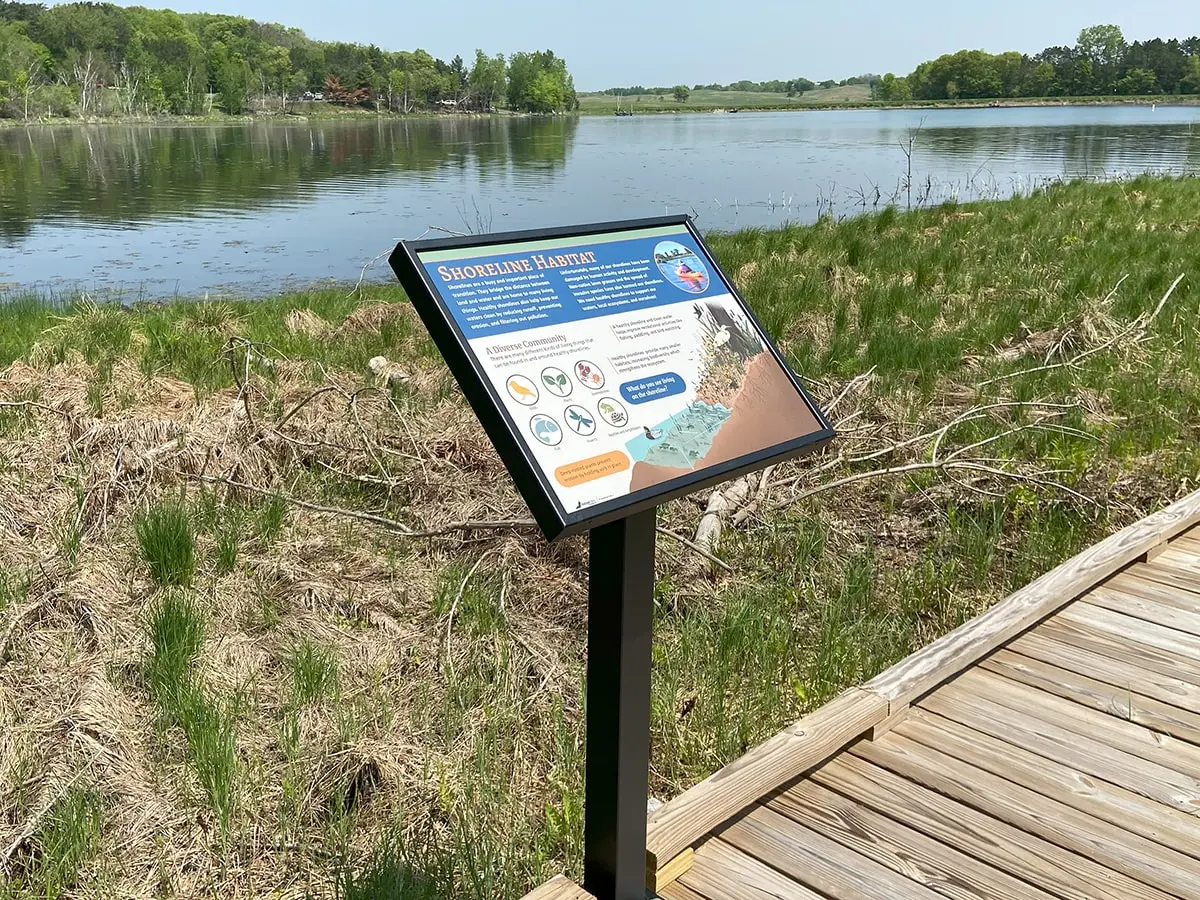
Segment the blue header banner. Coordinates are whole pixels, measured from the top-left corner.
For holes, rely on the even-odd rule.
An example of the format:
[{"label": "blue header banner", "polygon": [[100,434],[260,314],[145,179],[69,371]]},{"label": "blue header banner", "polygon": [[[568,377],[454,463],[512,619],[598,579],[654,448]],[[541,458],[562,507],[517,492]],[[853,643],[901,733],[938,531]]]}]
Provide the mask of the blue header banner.
[{"label": "blue header banner", "polygon": [[474,255],[451,259],[420,260],[465,337],[470,340],[616,314],[628,313],[730,293],[707,256],[684,226],[675,233],[656,228],[653,235],[606,241],[601,237],[594,242],[566,239],[558,248],[541,242],[526,250],[511,244]]}]

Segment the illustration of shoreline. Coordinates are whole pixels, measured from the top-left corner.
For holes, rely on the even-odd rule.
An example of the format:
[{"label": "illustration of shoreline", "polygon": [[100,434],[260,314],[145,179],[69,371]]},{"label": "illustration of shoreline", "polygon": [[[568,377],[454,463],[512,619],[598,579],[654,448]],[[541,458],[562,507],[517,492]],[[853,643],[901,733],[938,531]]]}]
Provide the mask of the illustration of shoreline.
[{"label": "illustration of shoreline", "polygon": [[635,462],[631,475],[630,492],[638,491],[796,438],[820,429],[819,423],[773,356],[767,352],[762,352],[748,362],[741,388],[731,402],[730,414],[713,439],[707,453],[690,468],[667,467],[639,461]]}]

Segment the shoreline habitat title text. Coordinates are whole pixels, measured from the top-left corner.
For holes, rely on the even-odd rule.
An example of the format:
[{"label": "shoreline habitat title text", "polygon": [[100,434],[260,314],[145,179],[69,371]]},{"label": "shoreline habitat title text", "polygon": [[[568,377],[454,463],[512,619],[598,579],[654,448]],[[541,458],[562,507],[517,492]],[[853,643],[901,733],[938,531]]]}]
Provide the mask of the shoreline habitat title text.
[{"label": "shoreline habitat title text", "polygon": [[537,270],[555,269],[584,264],[596,264],[596,254],[592,252],[562,254],[548,257],[540,254],[533,254],[530,258],[493,263],[470,265],[459,267],[439,266],[437,272],[444,282],[529,272]]}]

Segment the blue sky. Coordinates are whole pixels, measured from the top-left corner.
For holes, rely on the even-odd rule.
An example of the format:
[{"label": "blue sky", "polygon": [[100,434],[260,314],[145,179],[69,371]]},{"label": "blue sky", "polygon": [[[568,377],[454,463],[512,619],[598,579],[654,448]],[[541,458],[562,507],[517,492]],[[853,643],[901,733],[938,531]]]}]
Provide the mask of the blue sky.
[{"label": "blue sky", "polygon": [[550,48],[566,58],[581,91],[618,85],[728,82],[739,79],[842,78],[868,71],[906,73],[922,60],[963,48],[1036,52],[1049,45],[1073,43],[1081,27],[1105,22],[1120,25],[1130,40],[1158,37],[1186,37],[1200,32],[1196,0],[908,0],[758,0],[745,5],[727,0],[686,0],[679,7],[686,15],[670,15],[671,5],[622,0],[577,4],[555,0],[456,0],[446,3],[393,0],[143,0],[138,5],[238,14],[299,27],[315,38],[375,43],[387,49],[424,48],[438,57],[472,56],[477,46],[491,53]]}]

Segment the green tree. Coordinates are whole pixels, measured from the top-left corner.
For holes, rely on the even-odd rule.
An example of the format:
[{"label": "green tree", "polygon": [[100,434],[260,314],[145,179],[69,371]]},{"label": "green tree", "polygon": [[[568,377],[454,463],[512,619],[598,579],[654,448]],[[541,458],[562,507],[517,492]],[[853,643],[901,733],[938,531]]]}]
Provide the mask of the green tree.
[{"label": "green tree", "polygon": [[676,102],[681,104],[686,103],[690,95],[690,89],[685,85],[680,84],[675,86],[673,89],[673,96]]},{"label": "green tree", "polygon": [[504,55],[500,55],[490,58],[481,50],[477,48],[475,62],[468,76],[469,94],[469,103],[473,108],[486,111],[494,109],[497,98],[504,93],[508,68]]},{"label": "green tree", "polygon": [[1147,69],[1134,68],[1129,70],[1116,84],[1116,93],[1126,96],[1148,95],[1160,92],[1160,87],[1154,72]]},{"label": "green tree", "polygon": [[1099,94],[1107,94],[1112,92],[1128,46],[1121,29],[1115,25],[1097,25],[1082,30],[1077,41],[1076,50],[1082,60],[1091,61],[1092,93]]},{"label": "green tree", "polygon": [[0,21],[0,109],[8,114],[16,114],[28,120],[35,107],[34,101],[40,90],[46,83],[51,64],[51,56],[48,49],[32,40],[26,35],[22,26],[16,23],[7,24]]},{"label": "green tree", "polygon": [[912,90],[908,79],[904,77],[898,77],[892,73],[888,73],[874,86],[873,93],[875,99],[887,102],[906,102],[912,100]]}]

